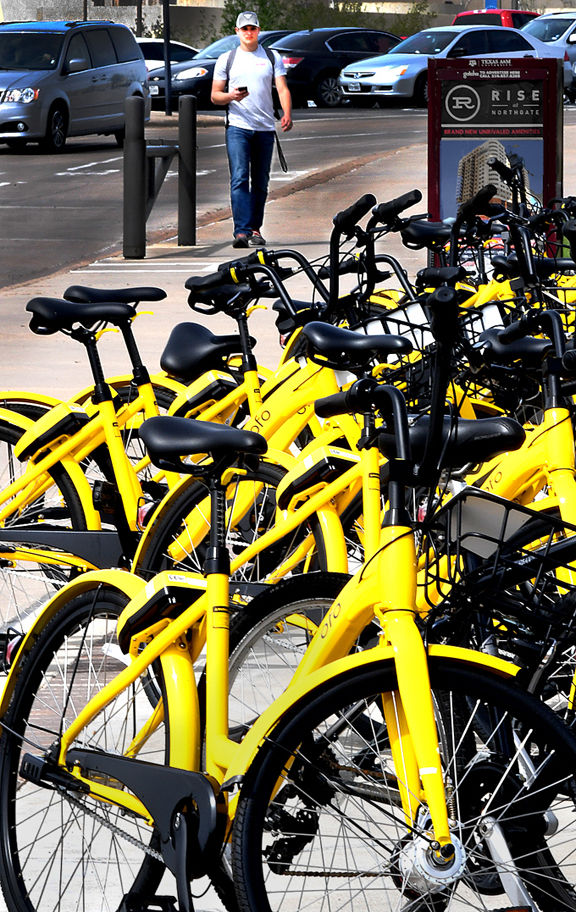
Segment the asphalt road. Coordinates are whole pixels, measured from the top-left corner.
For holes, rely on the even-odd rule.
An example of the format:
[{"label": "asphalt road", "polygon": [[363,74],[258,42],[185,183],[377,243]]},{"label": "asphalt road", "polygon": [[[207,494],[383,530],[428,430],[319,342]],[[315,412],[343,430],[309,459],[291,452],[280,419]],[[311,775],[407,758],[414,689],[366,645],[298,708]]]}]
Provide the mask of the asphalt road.
[{"label": "asphalt road", "polygon": [[[20,153],[14,153],[0,145],[0,288],[12,285],[122,249],[123,154],[111,137],[70,138],[62,155],[42,155],[33,144]],[[273,169],[271,187],[289,184],[314,171],[426,140],[427,130],[426,111],[414,109],[359,110],[348,108],[335,111],[308,110],[295,112],[295,129],[281,141],[289,166],[289,174]],[[197,219],[204,214],[228,205],[228,181],[223,132],[223,118],[217,115],[210,118],[200,117],[198,130],[197,181]],[[177,233],[177,190],[175,162],[169,170],[148,222],[148,234]],[[148,139],[178,139],[177,118],[156,114],[146,133]]]}]

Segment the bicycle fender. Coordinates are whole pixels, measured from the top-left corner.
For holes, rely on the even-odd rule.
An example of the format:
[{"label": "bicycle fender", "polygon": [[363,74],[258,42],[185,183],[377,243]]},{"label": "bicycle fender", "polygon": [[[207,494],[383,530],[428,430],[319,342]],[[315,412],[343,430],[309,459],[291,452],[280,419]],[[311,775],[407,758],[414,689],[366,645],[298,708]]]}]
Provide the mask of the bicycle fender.
[{"label": "bicycle fender", "polygon": [[[21,414],[9,408],[0,407],[0,423],[4,418],[8,424],[19,427],[21,428],[23,432],[32,427],[35,423],[33,419],[28,418]],[[5,402],[5,399],[0,400]]]},{"label": "bicycle fender", "polygon": [[32,405],[39,405],[49,409],[61,403],[62,399],[40,393],[36,393],[28,391],[11,390],[0,392],[0,401],[10,410],[10,414],[13,414],[12,409],[14,407],[9,404],[13,402],[16,405],[24,403]]},{"label": "bicycle fender", "polygon": [[105,571],[89,571],[80,575],[61,589],[47,602],[20,644],[9,671],[0,702],[0,721],[7,709],[16,683],[20,675],[24,661],[41,632],[64,605],[75,597],[100,586],[118,591],[131,600],[147,585],[145,581],[123,570],[112,569]]},{"label": "bicycle fender", "polygon": [[[182,392],[183,387],[182,383],[173,379],[162,373],[158,373],[150,376],[151,383],[170,390],[176,395]],[[94,392],[94,387],[91,385],[77,392],[69,401],[75,403],[85,405],[89,402]],[[133,379],[131,374],[124,374],[107,378],[106,382],[113,388],[128,386]],[[61,400],[54,400],[55,404]]]},{"label": "bicycle fender", "polygon": [[[337,660],[290,685],[276,701],[264,711],[247,733],[232,756],[224,779],[230,783],[238,777],[245,776],[261,745],[285,714],[300,702],[308,702],[314,690],[321,690],[335,675],[384,661],[394,662],[393,650],[391,646],[378,646],[372,649],[350,655]],[[505,678],[513,679],[520,669],[511,663],[499,658],[464,648],[445,645],[430,645],[427,651],[430,657],[444,658],[483,670],[488,670]],[[233,809],[235,802],[233,798],[230,805]]]}]

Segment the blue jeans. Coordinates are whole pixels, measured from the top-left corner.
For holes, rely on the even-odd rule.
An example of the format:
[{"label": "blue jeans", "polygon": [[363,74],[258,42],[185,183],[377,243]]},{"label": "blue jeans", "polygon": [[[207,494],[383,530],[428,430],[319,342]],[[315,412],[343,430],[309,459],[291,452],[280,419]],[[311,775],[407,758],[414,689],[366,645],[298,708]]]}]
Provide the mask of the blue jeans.
[{"label": "blue jeans", "polygon": [[226,130],[226,144],[230,171],[231,193],[231,203],[234,226],[234,234],[250,234],[254,230],[260,230],[263,221],[275,136],[274,131],[255,131],[229,125]]}]

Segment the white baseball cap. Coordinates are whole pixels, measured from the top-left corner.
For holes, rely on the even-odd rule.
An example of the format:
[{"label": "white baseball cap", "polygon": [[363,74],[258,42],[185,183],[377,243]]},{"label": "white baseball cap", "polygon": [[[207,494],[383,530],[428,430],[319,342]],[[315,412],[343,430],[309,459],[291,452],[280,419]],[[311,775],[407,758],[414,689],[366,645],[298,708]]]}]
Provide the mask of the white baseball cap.
[{"label": "white baseball cap", "polygon": [[258,18],[256,13],[251,11],[246,11],[239,14],[236,21],[236,27],[239,28],[250,25],[257,27],[259,27],[259,23]]}]

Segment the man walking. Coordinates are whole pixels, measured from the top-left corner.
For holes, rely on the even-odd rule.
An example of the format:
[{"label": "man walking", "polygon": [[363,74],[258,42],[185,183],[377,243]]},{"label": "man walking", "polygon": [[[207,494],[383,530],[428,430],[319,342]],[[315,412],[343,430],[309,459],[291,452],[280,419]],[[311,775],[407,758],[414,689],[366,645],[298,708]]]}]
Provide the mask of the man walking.
[{"label": "man walking", "polygon": [[[275,138],[274,111],[272,88],[275,84],[283,114],[280,121],[282,131],[286,132],[292,128],[292,105],[283,63],[278,53],[261,48],[258,42],[260,28],[256,12],[246,11],[238,15],[235,29],[240,43],[238,48],[220,55],[215,66],[211,97],[213,104],[227,106],[226,145],[230,170],[231,202],[234,225],[233,247],[262,246],[266,243],[261,233]],[[273,54],[273,64],[268,54]]]}]

